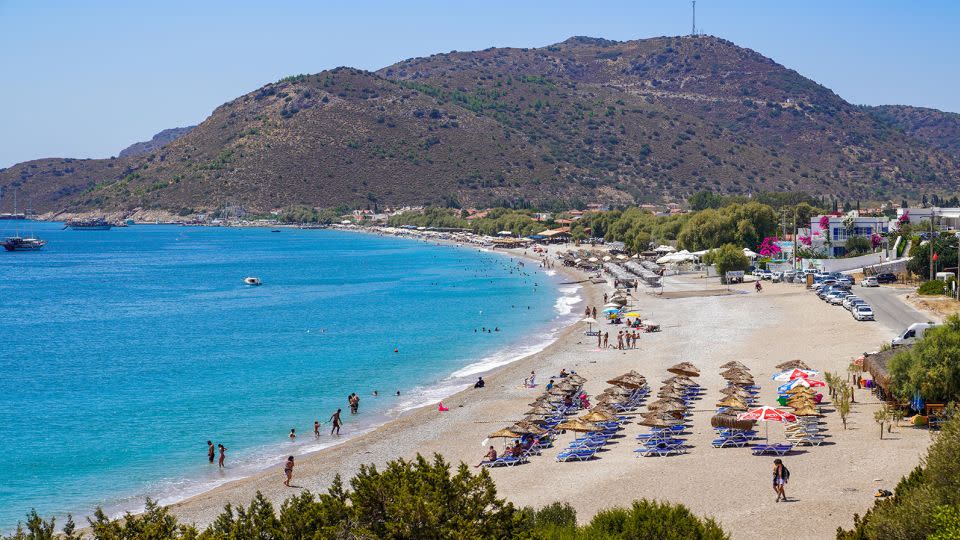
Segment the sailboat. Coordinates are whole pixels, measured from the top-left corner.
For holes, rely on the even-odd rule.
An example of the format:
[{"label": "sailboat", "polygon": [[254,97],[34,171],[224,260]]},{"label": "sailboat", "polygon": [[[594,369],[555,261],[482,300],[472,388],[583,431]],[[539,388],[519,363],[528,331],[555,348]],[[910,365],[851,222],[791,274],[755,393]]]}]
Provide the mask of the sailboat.
[{"label": "sailboat", "polygon": [[[16,236],[7,237],[1,244],[6,251],[37,251],[45,247],[46,241],[32,236],[24,237],[20,236],[18,228]],[[17,206],[16,191],[14,191],[14,211],[13,215],[18,215],[16,207]]]}]

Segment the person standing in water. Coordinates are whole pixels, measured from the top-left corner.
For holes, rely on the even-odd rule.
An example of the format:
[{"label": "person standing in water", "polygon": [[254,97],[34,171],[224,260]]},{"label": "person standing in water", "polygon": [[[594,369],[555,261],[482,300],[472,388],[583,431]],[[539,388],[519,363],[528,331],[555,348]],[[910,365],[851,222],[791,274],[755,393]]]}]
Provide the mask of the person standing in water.
[{"label": "person standing in water", "polygon": [[211,464],[214,462],[215,454],[215,447],[212,441],[208,440],[207,442],[208,446],[208,459]]},{"label": "person standing in water", "polygon": [[332,436],[335,432],[338,437],[340,433],[341,421],[340,417],[341,413],[341,409],[338,408],[336,412],[331,416],[330,421],[332,423],[331,434]]},{"label": "person standing in water", "polygon": [[314,430],[315,438],[319,438],[320,434],[319,429],[320,425],[319,421],[315,421],[314,424]]},{"label": "person standing in water", "polygon": [[218,444],[219,452],[218,468],[224,468],[225,453],[226,449],[222,443]]},{"label": "person standing in water", "polygon": [[289,433],[289,438],[291,441],[295,440],[296,436],[295,432],[295,428],[291,428],[290,435]]},{"label": "person standing in water", "polygon": [[294,456],[290,455],[284,465],[284,469],[283,469],[285,477],[284,485],[290,488],[290,483],[292,479],[292,475],[294,466]]}]

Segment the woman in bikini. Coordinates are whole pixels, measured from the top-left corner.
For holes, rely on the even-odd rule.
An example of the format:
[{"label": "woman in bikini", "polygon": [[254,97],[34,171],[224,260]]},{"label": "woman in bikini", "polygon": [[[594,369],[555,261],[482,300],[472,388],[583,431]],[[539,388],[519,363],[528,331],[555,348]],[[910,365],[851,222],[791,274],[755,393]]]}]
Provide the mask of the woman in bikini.
[{"label": "woman in bikini", "polygon": [[218,464],[219,468],[224,468],[225,453],[226,449],[222,443],[218,445],[219,451],[219,455]]},{"label": "woman in bikini", "polygon": [[290,487],[290,483],[292,479],[292,475],[294,466],[294,456],[290,455],[284,465],[284,473],[286,478],[284,482],[284,486]]}]

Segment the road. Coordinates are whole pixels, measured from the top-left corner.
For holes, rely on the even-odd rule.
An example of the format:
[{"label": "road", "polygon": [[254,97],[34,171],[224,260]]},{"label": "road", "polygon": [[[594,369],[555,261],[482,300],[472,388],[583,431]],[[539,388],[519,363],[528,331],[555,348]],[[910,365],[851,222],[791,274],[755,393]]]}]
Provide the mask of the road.
[{"label": "road", "polygon": [[913,323],[930,321],[929,317],[918,311],[903,301],[899,296],[908,293],[906,289],[887,286],[868,288],[857,285],[852,288],[852,292],[869,303],[874,311],[876,321],[890,329],[892,338],[894,333],[898,333]]}]

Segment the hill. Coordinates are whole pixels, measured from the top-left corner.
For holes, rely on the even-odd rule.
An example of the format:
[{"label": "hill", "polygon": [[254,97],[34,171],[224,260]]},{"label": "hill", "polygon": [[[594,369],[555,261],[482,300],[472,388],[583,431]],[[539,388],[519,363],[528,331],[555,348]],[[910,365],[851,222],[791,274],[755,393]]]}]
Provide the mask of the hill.
[{"label": "hill", "polygon": [[879,120],[907,134],[955,157],[960,157],[960,114],[927,108],[899,105],[889,105],[885,106],[866,107],[867,112]]},{"label": "hill", "polygon": [[302,203],[320,207],[417,204],[484,205],[511,203],[570,204],[593,200],[617,204],[681,198],[704,189],[730,194],[791,190],[833,195],[844,200],[918,196],[927,192],[953,192],[959,159],[926,139],[850,104],[826,88],[758,54],[716,37],[662,37],[624,42],[579,37],[538,49],[496,48],[473,52],[454,52],[403,61],[374,73],[348,68],[285,78],[223,104],[194,130],[147,154],[104,160],[47,159],[19,164],[0,172],[0,185],[18,184],[40,210],[103,210],[162,209],[186,212],[236,203],[260,211]]},{"label": "hill", "polygon": [[156,134],[148,141],[134,143],[118,153],[119,157],[128,157],[137,156],[150,153],[155,151],[183,135],[190,132],[195,126],[182,127],[166,129]]}]

